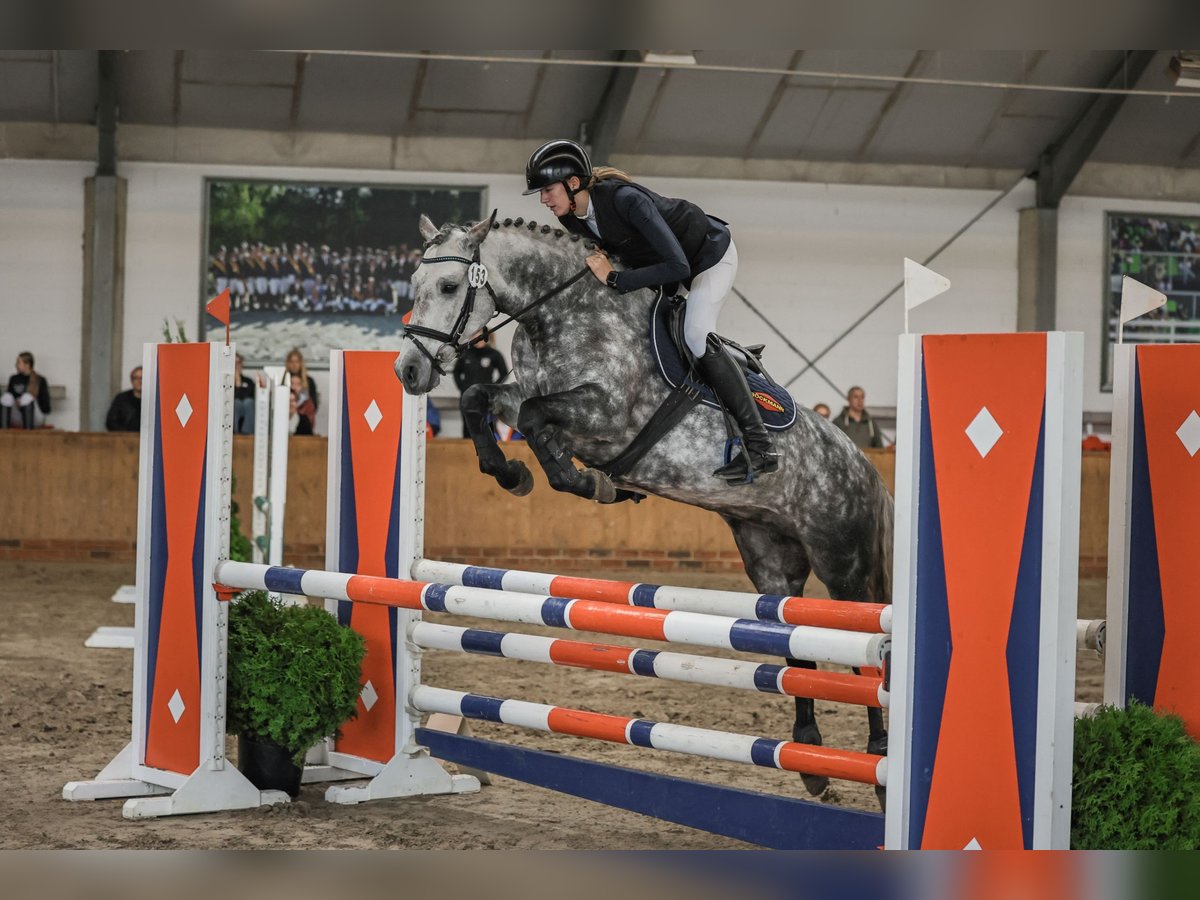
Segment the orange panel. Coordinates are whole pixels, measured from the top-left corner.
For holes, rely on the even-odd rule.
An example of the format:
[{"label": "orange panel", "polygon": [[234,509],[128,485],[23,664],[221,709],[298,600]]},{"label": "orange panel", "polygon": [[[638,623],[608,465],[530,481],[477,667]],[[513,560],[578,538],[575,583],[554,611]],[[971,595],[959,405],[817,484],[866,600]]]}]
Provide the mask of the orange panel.
[{"label": "orange panel", "polygon": [[[986,849],[1021,849],[1023,844],[1006,651],[1045,397],[1046,338],[1043,334],[925,337],[924,360],[946,573],[947,602],[953,648],[922,844],[925,849],[960,849],[974,838]],[[966,433],[985,406],[1002,433],[984,457]],[[982,824],[973,813],[978,807],[991,811]]]},{"label": "orange panel", "polygon": [[[356,528],[358,541],[358,575],[387,576],[388,527],[398,498],[394,496],[395,472],[398,461],[403,390],[393,370],[394,352],[349,352],[342,355],[345,380],[345,415],[349,425],[349,443],[342,452],[353,454],[355,522],[342,522],[342,528]],[[370,604],[354,604],[351,614],[351,626],[365,638],[366,650],[362,668],[362,684],[370,683],[377,698],[369,709],[360,697],[357,718],[343,725],[337,750],[385,762],[395,754],[395,676],[390,615],[388,608]],[[368,419],[367,413],[374,402],[381,417]]]},{"label": "orange panel", "polygon": [[1138,347],[1137,362],[1141,390],[1162,595],[1164,635],[1154,706],[1181,715],[1193,737],[1200,740],[1200,660],[1191,644],[1200,627],[1200,604],[1197,600],[1194,570],[1197,514],[1200,510],[1200,454],[1191,455],[1176,432],[1200,407],[1200,348],[1187,346],[1169,347]]},{"label": "orange panel", "polygon": [[[201,684],[199,655],[201,636],[197,631],[197,597],[193,559],[204,478],[208,427],[210,347],[208,343],[164,345],[158,348],[158,422],[162,448],[165,521],[154,523],[154,527],[165,529],[167,558],[158,645],[151,650],[157,655],[149,714],[145,760],[148,766],[184,774],[191,774],[200,763]],[[182,703],[182,712],[177,723],[169,708],[176,690]],[[190,411],[183,422],[177,411],[185,395]]]}]

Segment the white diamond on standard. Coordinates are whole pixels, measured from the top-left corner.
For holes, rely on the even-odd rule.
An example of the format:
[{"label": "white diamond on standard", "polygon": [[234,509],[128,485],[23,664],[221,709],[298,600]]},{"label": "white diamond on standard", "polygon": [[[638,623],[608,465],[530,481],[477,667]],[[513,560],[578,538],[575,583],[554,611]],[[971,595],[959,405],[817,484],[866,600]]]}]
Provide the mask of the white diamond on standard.
[{"label": "white diamond on standard", "polygon": [[982,847],[976,838],[972,838],[970,842],[962,849],[966,850],[982,850]]},{"label": "white diamond on standard", "polygon": [[168,708],[175,722],[178,723],[185,710],[185,704],[178,689],[173,694],[168,703]]},{"label": "white diamond on standard", "polygon": [[1190,456],[1195,456],[1200,449],[1200,416],[1194,409],[1185,420],[1176,433]]},{"label": "white diamond on standard", "polygon": [[182,426],[186,427],[186,425],[192,415],[193,409],[185,392],[176,408],[175,412]]},{"label": "white diamond on standard", "polygon": [[372,400],[371,405],[365,410],[364,417],[373,433],[382,419],[383,415],[375,400]]},{"label": "white diamond on standard", "polygon": [[369,679],[362,689],[360,696],[367,711],[369,712],[378,700],[378,695]]},{"label": "white diamond on standard", "polygon": [[1004,433],[988,409],[984,405],[966,429],[966,434],[981,456],[985,458]]}]

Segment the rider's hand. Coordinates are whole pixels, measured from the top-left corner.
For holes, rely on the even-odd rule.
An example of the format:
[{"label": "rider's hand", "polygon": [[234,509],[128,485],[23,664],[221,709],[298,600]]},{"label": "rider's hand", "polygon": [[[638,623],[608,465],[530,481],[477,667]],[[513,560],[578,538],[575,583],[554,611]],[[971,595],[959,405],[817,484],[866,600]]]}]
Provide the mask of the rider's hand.
[{"label": "rider's hand", "polygon": [[605,254],[601,250],[597,250],[586,258],[586,263],[598,280],[603,283],[606,281],[608,275],[613,269],[613,267]]}]

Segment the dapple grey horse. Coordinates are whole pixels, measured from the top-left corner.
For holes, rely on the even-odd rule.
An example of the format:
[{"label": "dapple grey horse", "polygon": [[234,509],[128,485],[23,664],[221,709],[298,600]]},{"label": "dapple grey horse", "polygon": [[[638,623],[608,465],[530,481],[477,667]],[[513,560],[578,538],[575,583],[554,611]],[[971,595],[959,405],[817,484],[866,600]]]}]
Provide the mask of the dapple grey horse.
[{"label": "dapple grey horse", "polygon": [[[589,246],[556,229],[518,220],[497,224],[493,218],[471,226],[436,226],[422,215],[420,229],[426,243],[425,258],[412,277],[415,302],[411,323],[434,335],[412,333],[394,368],[409,393],[425,394],[439,382],[439,370],[454,357],[453,341],[474,335],[498,314],[519,315],[511,347],[515,383],[471,386],[461,398],[466,430],[476,446],[480,470],[518,496],[530,491],[533,479],[524,463],[506,459],[485,419],[489,413],[524,433],[553,488],[605,503],[624,498],[633,489],[717,512],[728,524],[757,592],[799,596],[813,572],[837,599],[890,603],[893,503],[875,468],[841,431],[814,412],[801,408],[791,430],[773,435],[781,463],[779,471],[747,485],[730,485],[710,473],[723,462],[725,428],[719,411],[697,405],[616,484],[594,467],[619,455],[658,408],[670,389],[657,370],[648,339],[653,292],[646,289],[621,296],[588,273],[522,317],[530,302],[581,273]],[[821,744],[811,699],[797,698],[793,740]],[[885,753],[887,737],[881,710],[869,709],[868,752]],[[473,270],[477,290],[469,290],[469,264],[476,260],[486,268],[488,290],[480,289],[480,268]],[[824,777],[803,776],[809,792],[821,794],[828,783]],[[788,661],[811,669],[813,662]]]}]

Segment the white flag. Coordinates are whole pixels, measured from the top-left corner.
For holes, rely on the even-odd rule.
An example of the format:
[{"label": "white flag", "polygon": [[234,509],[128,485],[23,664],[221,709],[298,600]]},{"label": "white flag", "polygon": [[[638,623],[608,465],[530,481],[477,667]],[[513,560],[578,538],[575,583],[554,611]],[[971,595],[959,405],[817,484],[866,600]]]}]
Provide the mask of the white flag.
[{"label": "white flag", "polygon": [[927,301],[941,294],[950,288],[951,282],[945,277],[920,264],[909,258],[904,259],[904,278],[905,310],[910,310]]},{"label": "white flag", "polygon": [[1122,283],[1120,317],[1121,326],[1133,319],[1159,308],[1165,304],[1167,300],[1166,295],[1128,276],[1123,276]]}]

